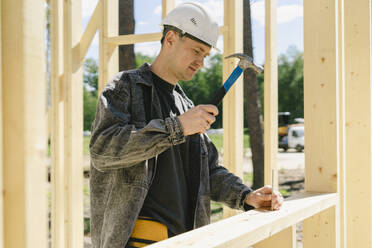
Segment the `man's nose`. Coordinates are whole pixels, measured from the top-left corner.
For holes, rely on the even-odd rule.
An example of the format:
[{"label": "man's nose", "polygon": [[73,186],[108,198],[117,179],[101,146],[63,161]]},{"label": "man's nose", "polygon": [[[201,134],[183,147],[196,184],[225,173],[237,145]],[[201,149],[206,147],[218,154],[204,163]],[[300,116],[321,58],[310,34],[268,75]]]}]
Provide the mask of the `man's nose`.
[{"label": "man's nose", "polygon": [[198,57],[196,61],[198,66],[201,68],[204,66],[204,57],[200,57],[202,56]]}]

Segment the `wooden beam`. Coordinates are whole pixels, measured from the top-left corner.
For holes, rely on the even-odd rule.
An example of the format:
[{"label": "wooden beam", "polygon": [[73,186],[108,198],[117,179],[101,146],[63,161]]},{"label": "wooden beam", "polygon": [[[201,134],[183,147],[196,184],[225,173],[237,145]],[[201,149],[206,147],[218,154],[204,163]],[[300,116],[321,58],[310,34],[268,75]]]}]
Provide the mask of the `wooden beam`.
[{"label": "wooden beam", "polygon": [[173,0],[162,0],[162,18],[163,20],[167,13],[169,13],[175,6],[175,1]]},{"label": "wooden beam", "polygon": [[[274,171],[274,176],[277,180],[277,165],[278,135],[278,88],[277,55],[277,27],[276,18],[277,0],[266,0],[265,5],[266,10],[265,41],[265,48],[264,93],[264,131],[265,169],[265,185],[271,185],[272,183],[272,171]],[[273,186],[276,190],[278,186],[275,179],[276,185]]]},{"label": "wooden beam", "polygon": [[[3,113],[2,100],[3,102],[2,93],[2,89],[3,85],[2,80],[2,30],[3,30],[1,17],[0,18],[0,192],[3,192],[3,134],[2,136],[3,128],[3,119],[2,117]],[[0,248],[4,248],[4,234],[3,221],[1,221],[0,224]],[[0,194],[0,219],[4,220],[3,203],[3,194]],[[0,0],[0,16],[3,16],[2,15],[2,0]]]},{"label": "wooden beam", "polygon": [[[224,98],[223,103],[223,126],[224,130],[223,139],[224,157],[223,155],[224,164],[229,170],[239,177],[243,177],[243,171],[242,167],[243,161],[243,84],[243,77],[240,77],[235,83]],[[224,49],[223,58],[233,53],[241,53],[243,50],[243,27],[242,23],[243,17],[242,8],[243,10],[243,4],[242,0],[237,0],[235,1],[224,1],[224,25],[228,27],[228,31],[224,35]],[[238,60],[232,59],[227,60],[223,59],[223,81],[225,81],[237,65]],[[224,206],[224,217],[228,217],[234,215],[236,212]]]},{"label": "wooden beam", "polygon": [[114,37],[118,36],[118,0],[112,0],[108,1],[104,0],[99,0],[101,5],[100,25],[99,34],[99,75],[98,88],[99,94],[108,82],[118,71],[118,44],[109,42],[108,37]]},{"label": "wooden beam", "polygon": [[74,248],[83,247],[83,152],[83,101],[83,88],[82,68],[73,57],[73,49],[80,40],[82,28],[81,21],[81,0],[75,0],[73,1],[63,1],[63,5],[64,13],[63,20],[64,39],[63,43],[64,81],[64,118],[63,116],[64,124],[64,158],[65,216],[65,238],[66,246]]},{"label": "wooden beam", "polygon": [[131,44],[147,42],[160,41],[162,33],[160,32],[159,32],[157,33],[138,34],[122,35],[109,37],[104,39],[105,43],[116,46],[119,45],[127,45]]},{"label": "wooden beam", "polygon": [[344,0],[338,0],[338,39],[339,43],[338,50],[339,55],[338,57],[339,61],[338,65],[339,87],[339,136],[340,152],[339,161],[340,165],[339,174],[339,181],[340,183],[339,188],[340,202],[339,206],[340,210],[340,248],[346,247],[347,228],[345,207],[346,201],[346,179],[345,171],[346,167],[345,146],[346,142],[345,127],[345,63],[344,48],[345,50],[344,41]]},{"label": "wooden beam", "polygon": [[372,42],[371,38],[372,32],[372,25],[371,21],[372,17],[372,5],[371,1],[356,1],[344,0],[345,21],[345,79],[346,125],[345,129],[346,133],[346,168],[345,172],[346,180],[346,189],[347,237],[347,247],[364,247],[371,246],[372,242],[372,185],[371,181],[372,169],[372,155],[371,151],[372,131],[371,114],[372,108],[371,104],[372,72]]},{"label": "wooden beam", "polygon": [[[338,23],[337,14],[338,8],[337,1],[331,0],[316,0],[309,2],[304,0],[304,93],[305,131],[306,135],[305,146],[305,155],[306,164],[305,173],[305,191],[326,192],[339,192],[339,112],[339,82],[338,65],[339,61],[338,52]],[[338,212],[338,208],[319,215],[303,223],[303,227],[304,247],[339,247],[339,218],[334,217]],[[322,235],[318,236],[318,230],[322,230]]]},{"label": "wooden beam", "polygon": [[101,2],[100,0],[97,4],[95,9],[85,30],[78,45],[80,49],[76,49],[79,51],[79,63],[83,63],[84,62],[84,58],[87,52],[96,33],[99,27],[100,17],[101,11]]},{"label": "wooden beam", "polygon": [[[156,33],[136,34],[123,35],[115,36],[111,36],[104,39],[104,42],[108,44],[117,46],[120,45],[127,45],[139,43],[149,42],[160,41],[162,35],[161,31]],[[219,31],[220,35],[223,35],[228,32],[228,27],[226,26],[221,26],[220,28],[219,26]]]},{"label": "wooden beam", "polygon": [[1,0],[2,48],[2,60],[7,63],[2,63],[2,81],[3,85],[2,92],[3,143],[7,145],[3,146],[3,189],[4,211],[2,220],[4,224],[4,247],[11,248],[38,247],[47,248],[47,205],[46,163],[47,141],[46,133],[47,123],[45,116],[46,110],[46,93],[45,29],[46,25],[44,1],[24,0],[17,1],[11,0]]},{"label": "wooden beam", "polygon": [[149,248],[194,247],[211,247],[209,248],[224,247],[235,248],[248,247],[258,242],[274,235],[310,217],[327,209],[332,208],[336,205],[339,199],[335,192],[330,194],[303,194],[300,198],[285,201],[281,210],[277,211],[252,210],[194,230],[157,243],[147,247]]},{"label": "wooden beam", "polygon": [[63,70],[63,3],[61,0],[50,0],[51,25],[50,29],[51,33],[51,109],[50,113],[51,117],[51,184],[52,188],[51,193],[51,243],[53,248],[65,248],[65,239],[68,240],[65,236],[65,203],[64,199],[65,195],[64,188],[64,127],[64,109],[63,80],[61,80],[61,74]]}]

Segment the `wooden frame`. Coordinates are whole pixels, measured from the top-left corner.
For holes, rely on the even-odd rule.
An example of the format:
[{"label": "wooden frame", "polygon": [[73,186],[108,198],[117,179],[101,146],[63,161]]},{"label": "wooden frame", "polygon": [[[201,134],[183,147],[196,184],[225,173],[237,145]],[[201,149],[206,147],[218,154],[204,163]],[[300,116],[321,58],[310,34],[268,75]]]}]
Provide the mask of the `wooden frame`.
[{"label": "wooden frame", "polygon": [[63,81],[64,121],[64,170],[65,216],[65,242],[68,247],[83,247],[83,148],[83,130],[82,126],[83,122],[83,101],[82,65],[79,60],[79,50],[73,50],[79,43],[82,30],[81,21],[81,0],[63,1],[63,12],[64,10],[63,23],[64,36],[63,45],[63,66],[64,70]]},{"label": "wooden frame", "polygon": [[43,1],[23,0],[19,1],[7,0],[2,0],[1,4],[2,72],[2,129],[3,155],[2,159],[3,171],[3,200],[4,200],[2,217],[4,234],[3,245],[8,248],[29,247],[47,248],[47,243],[46,160],[47,147],[46,131],[47,123],[45,116],[46,110],[45,57],[45,10]]},{"label": "wooden frame", "polygon": [[[310,2],[304,0],[304,67],[305,131],[306,135],[305,146],[305,190],[312,192],[339,192],[339,121],[339,90],[338,65],[339,61],[338,46],[338,23],[337,14],[338,8],[337,1],[331,0],[315,0]],[[339,217],[339,204],[329,209],[308,219],[303,222],[303,242],[305,247],[339,247]]]},{"label": "wooden frame", "polygon": [[287,232],[289,229],[292,233],[288,236],[292,239],[285,242],[281,241],[282,246],[276,243],[275,247],[289,247],[282,244],[293,244],[293,225],[305,219],[333,208],[339,203],[338,194],[332,193],[330,194],[304,194],[301,198],[290,200],[285,202],[281,210],[277,211],[268,212],[260,210],[249,211],[198,229],[185,233],[147,247],[150,248],[198,247],[220,248],[224,247],[235,248],[248,247],[269,237],[273,237],[277,234],[283,235],[282,231]]},{"label": "wooden frame", "polygon": [[371,1],[356,1],[344,0],[345,56],[345,100],[346,104],[345,115],[346,126],[345,129],[346,149],[345,190],[346,204],[344,208],[346,212],[346,234],[347,234],[345,247],[363,247],[372,244],[372,186],[371,181],[372,167],[372,155],[371,140],[372,132],[371,113],[372,109],[371,102],[372,74],[371,70],[372,66],[372,21],[372,5]]},{"label": "wooden frame", "polygon": [[[2,89],[3,85],[2,80],[2,21],[0,16],[0,111],[1,112],[0,117],[0,192],[3,192],[3,137],[2,133],[3,129],[2,125],[3,121],[2,112],[3,114],[2,100],[3,102],[2,93]],[[0,225],[0,248],[4,248],[4,234],[3,223],[1,220]],[[0,197],[0,219],[4,219],[3,210],[3,194],[1,194]],[[0,15],[1,17],[2,15],[2,0],[0,0]]]},{"label": "wooden frame", "polygon": [[[223,138],[224,158],[223,156],[224,165],[232,172],[236,175],[242,178],[243,174],[242,166],[243,162],[243,81],[243,77],[240,77],[235,83],[224,98],[223,101],[223,125],[224,129]],[[223,36],[224,40],[224,45],[223,58],[234,53],[241,53],[243,50],[243,28],[242,24],[243,16],[243,0],[238,0],[236,1],[224,1],[224,25],[227,29]],[[223,59],[223,82],[227,79],[236,66],[238,61],[233,59]],[[236,211],[224,206],[223,210],[224,218],[229,217],[237,213]]]},{"label": "wooden frame", "polygon": [[51,108],[50,112],[51,118],[51,169],[50,173],[51,177],[51,200],[51,242],[53,248],[64,248],[67,237],[65,237],[65,194],[64,181],[65,179],[64,166],[64,87],[63,89],[64,82],[62,74],[63,72],[63,26],[63,2],[59,0],[50,0],[51,26],[51,88]]},{"label": "wooden frame", "polygon": [[[356,4],[350,0],[304,0],[305,68],[306,169],[306,191],[311,192],[324,192],[324,194],[306,193],[304,198],[285,202],[282,210],[273,212],[250,211],[156,244],[150,247],[239,247],[243,244],[258,247],[269,247],[273,244],[282,247],[294,247],[294,225],[303,220],[304,231],[303,240],[305,247],[361,247],[371,243],[372,220],[371,159],[371,121],[372,47],[371,36],[372,2],[360,1]],[[44,34],[45,18],[43,1],[19,0],[0,0],[0,110],[0,189],[4,192],[0,197],[0,210],[3,220],[0,224],[0,247],[47,247],[47,239],[46,214],[46,120]],[[52,165],[51,169],[52,191],[52,247],[83,247],[82,142],[82,67],[83,59],[96,32],[100,31],[100,91],[117,70],[117,45],[159,40],[161,33],[117,36],[117,0],[100,0],[83,35],[81,28],[81,13],[80,1],[50,0],[52,17],[52,133]],[[277,123],[277,91],[275,11],[276,0],[266,0],[267,9],[265,91],[268,96],[265,100],[265,137],[266,183],[271,183],[271,170],[276,171]],[[242,154],[243,113],[242,82],[237,82],[224,100],[224,133],[225,162],[235,174],[242,176]],[[225,26],[220,27],[220,33],[224,35],[224,55],[241,51],[242,17],[242,0],[224,2],[225,10]],[[223,75],[225,80],[236,65],[236,61],[223,61]],[[174,7],[174,0],[162,0],[163,7],[162,16]]]}]

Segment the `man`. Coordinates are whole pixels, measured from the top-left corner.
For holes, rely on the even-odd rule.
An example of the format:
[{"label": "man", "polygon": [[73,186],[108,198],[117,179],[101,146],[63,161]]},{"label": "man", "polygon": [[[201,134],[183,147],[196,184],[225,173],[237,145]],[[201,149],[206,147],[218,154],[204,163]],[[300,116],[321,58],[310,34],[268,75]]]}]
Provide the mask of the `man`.
[{"label": "man", "polygon": [[218,164],[218,151],[205,133],[218,115],[218,109],[212,105],[203,105],[195,106],[186,96],[177,82],[181,80],[191,80],[197,71],[203,67],[204,59],[216,45],[218,34],[218,26],[201,6],[193,3],[186,3],[180,5],[168,14],[162,22],[163,26],[162,49],[152,65],[144,64],[139,69],[121,72],[114,77],[101,94],[94,123],[90,146],[91,162],[91,233],[94,248],[138,247],[182,233],[207,224],[210,220],[210,200],[222,202],[233,208],[245,210],[260,207],[268,207],[272,205],[273,209],[280,209],[283,200],[279,192],[272,192],[270,185],[254,191],[242,183],[240,179]]}]

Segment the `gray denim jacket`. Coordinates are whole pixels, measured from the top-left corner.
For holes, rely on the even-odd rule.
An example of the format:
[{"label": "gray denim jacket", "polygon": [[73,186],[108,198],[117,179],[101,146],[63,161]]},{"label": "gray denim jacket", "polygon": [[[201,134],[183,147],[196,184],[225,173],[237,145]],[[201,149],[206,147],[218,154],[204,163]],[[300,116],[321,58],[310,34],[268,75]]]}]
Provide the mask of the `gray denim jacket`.
[{"label": "gray denim jacket", "polygon": [[[108,84],[103,91],[99,100],[95,119],[92,129],[92,136],[90,144],[91,168],[90,186],[91,190],[91,235],[94,248],[124,248],[129,238],[149,188],[155,175],[157,155],[174,145],[185,142],[182,129],[177,117],[170,117],[163,119],[158,96],[153,86],[151,73],[148,64],[144,64],[138,69],[118,73]],[[194,227],[196,228],[210,223],[210,200],[222,202],[233,208],[243,210],[242,196],[251,190],[237,177],[218,164],[218,152],[206,134],[195,136],[193,145],[197,147],[197,151],[192,156],[192,163],[200,163],[200,183],[195,212]],[[147,86],[152,98],[147,101],[151,103],[151,121],[146,124],[146,114],[143,88]],[[189,103],[188,108],[192,108],[193,104],[184,94],[181,88],[177,86]]]}]

